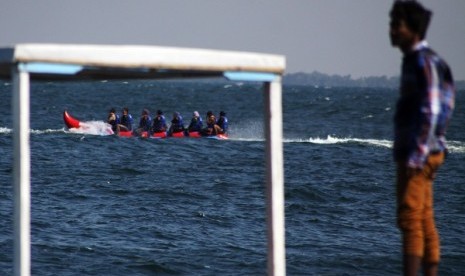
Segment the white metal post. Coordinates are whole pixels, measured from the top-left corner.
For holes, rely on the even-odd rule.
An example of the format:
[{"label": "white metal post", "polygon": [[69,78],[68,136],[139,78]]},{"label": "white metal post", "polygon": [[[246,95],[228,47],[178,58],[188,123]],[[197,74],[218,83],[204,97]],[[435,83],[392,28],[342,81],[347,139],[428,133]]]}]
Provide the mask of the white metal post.
[{"label": "white metal post", "polygon": [[13,170],[14,200],[14,274],[20,276],[25,276],[30,275],[30,262],[31,258],[30,253],[30,149],[29,138],[30,124],[29,120],[30,106],[30,99],[29,94],[30,84],[29,73],[19,68],[21,65],[13,67],[12,71],[13,85],[12,110],[13,116],[13,128],[14,162]]},{"label": "white metal post", "polygon": [[278,276],[282,276],[286,275],[285,239],[284,184],[283,151],[282,136],[283,138],[282,124],[282,94],[281,77],[277,77],[273,82],[266,82],[264,86],[265,118],[266,152],[266,163],[267,173],[266,177],[267,187],[267,216],[268,238],[268,275]]}]

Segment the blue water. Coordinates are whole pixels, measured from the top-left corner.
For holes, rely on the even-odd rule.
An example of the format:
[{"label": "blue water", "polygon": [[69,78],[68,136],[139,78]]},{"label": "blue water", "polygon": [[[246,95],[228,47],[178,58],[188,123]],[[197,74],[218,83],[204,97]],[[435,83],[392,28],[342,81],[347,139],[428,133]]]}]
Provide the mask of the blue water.
[{"label": "blue water", "polygon": [[[264,144],[262,86],[253,83],[127,81],[33,82],[31,93],[32,207],[32,275],[266,275],[266,241]],[[395,225],[394,168],[391,156],[392,120],[397,92],[389,89],[359,88],[321,88],[286,85],[283,89],[287,275],[399,275],[401,270],[400,235]],[[110,106],[119,109],[127,105],[137,121],[143,108],[164,110],[168,116],[175,111],[181,112],[187,120],[195,109],[204,115],[208,111],[227,111],[230,122],[230,139],[225,141],[206,139],[144,139],[70,133],[63,125],[62,112],[65,108],[74,116],[84,121],[104,120]],[[438,175],[435,187],[435,198],[437,222],[442,241],[441,275],[463,275],[465,268],[465,184],[465,97],[461,90],[457,94],[457,108],[449,129],[450,155]],[[0,222],[0,275],[11,275],[13,270],[11,84],[0,80]]]}]

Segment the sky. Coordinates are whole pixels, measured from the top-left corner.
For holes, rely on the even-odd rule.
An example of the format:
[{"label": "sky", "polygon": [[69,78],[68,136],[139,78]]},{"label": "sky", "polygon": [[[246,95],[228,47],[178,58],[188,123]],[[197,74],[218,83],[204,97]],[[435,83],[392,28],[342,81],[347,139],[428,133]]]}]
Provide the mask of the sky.
[{"label": "sky", "polygon": [[[280,54],[286,56],[286,73],[304,72],[309,73],[316,71],[332,75],[350,76],[354,78],[373,76],[396,76],[400,75],[401,52],[396,48],[391,47],[388,36],[389,13],[393,0],[82,0],[76,1],[54,0],[0,0],[0,48],[20,43],[62,43],[151,45],[200,48]],[[424,0],[419,1],[434,12],[427,38],[429,43],[449,64],[456,80],[465,80],[465,0]]]}]

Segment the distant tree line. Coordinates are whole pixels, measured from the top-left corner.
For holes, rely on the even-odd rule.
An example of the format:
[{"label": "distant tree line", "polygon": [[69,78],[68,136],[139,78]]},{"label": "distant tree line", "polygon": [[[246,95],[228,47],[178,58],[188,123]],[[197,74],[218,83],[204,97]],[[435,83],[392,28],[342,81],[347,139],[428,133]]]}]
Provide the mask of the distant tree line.
[{"label": "distant tree line", "polygon": [[[373,87],[394,88],[398,88],[399,84],[399,77],[376,76],[364,77],[354,79],[349,75],[342,76],[338,75],[329,75],[315,71],[311,73],[306,73],[300,72],[287,74],[283,76],[283,85],[300,85],[324,87]],[[456,87],[461,90],[465,89],[465,81],[456,81]]]}]

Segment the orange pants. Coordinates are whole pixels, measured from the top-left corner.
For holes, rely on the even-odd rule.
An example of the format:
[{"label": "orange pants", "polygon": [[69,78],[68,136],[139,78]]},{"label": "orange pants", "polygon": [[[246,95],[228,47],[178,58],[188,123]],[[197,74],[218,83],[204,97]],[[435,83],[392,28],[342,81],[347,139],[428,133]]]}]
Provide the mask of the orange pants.
[{"label": "orange pants", "polygon": [[439,263],[440,257],[440,246],[439,235],[435,225],[433,206],[433,181],[435,177],[435,173],[439,167],[444,161],[444,153],[440,152],[429,156],[423,169],[416,169],[408,168],[405,163],[401,162],[397,163],[397,217],[398,227],[402,230],[403,248],[403,254],[408,255],[421,257],[426,263]]}]

